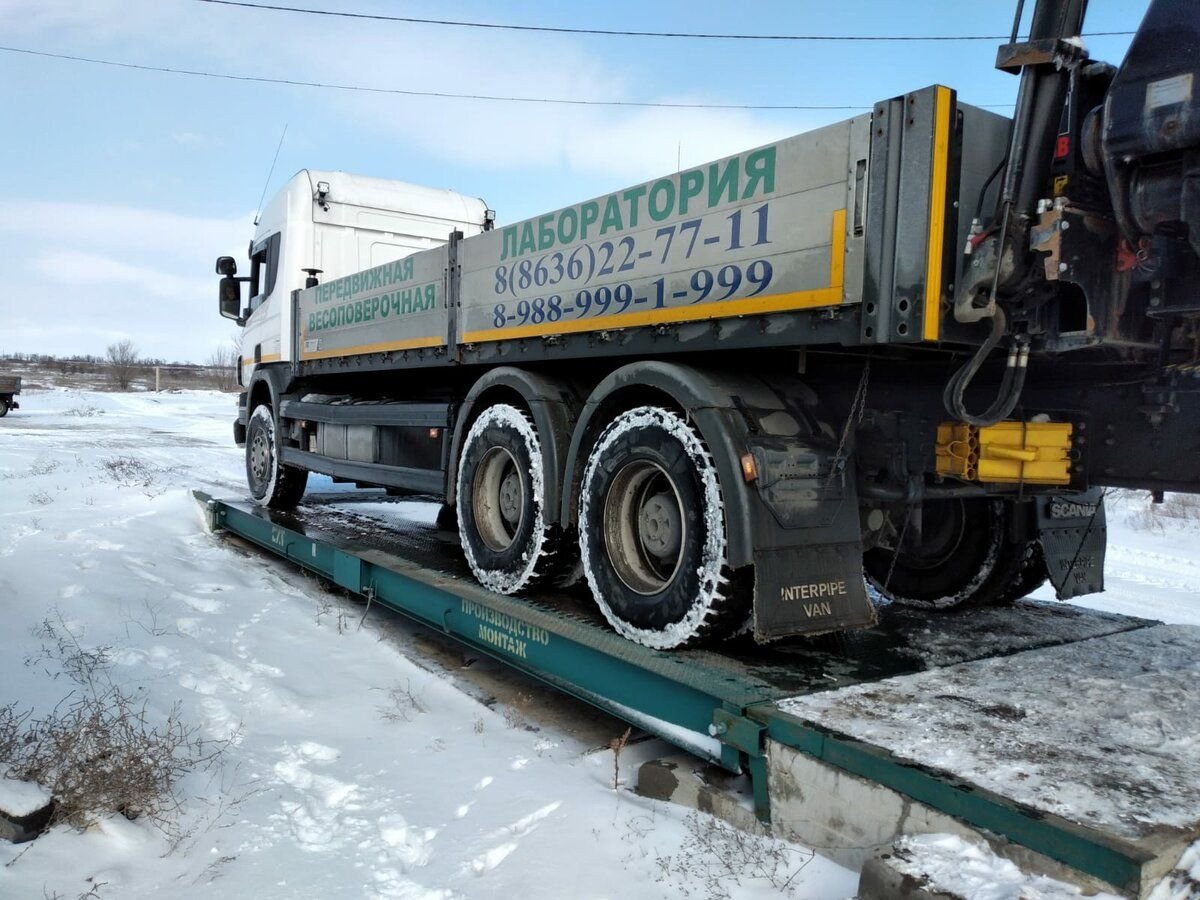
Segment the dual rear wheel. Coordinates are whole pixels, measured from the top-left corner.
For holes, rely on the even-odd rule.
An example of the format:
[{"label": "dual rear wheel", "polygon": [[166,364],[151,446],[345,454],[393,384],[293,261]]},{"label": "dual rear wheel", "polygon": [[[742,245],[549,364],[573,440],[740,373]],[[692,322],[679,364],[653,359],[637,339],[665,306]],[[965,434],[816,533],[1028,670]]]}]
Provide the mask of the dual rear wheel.
[{"label": "dual rear wheel", "polygon": [[927,501],[920,506],[920,528],[911,528],[913,512],[907,522],[899,524],[893,545],[878,547],[864,553],[864,570],[868,582],[883,598],[905,605],[933,610],[943,610],[1008,603],[1027,595],[1046,581],[1047,573],[1040,545],[1035,539],[1014,536],[1013,520],[1017,508],[1009,501],[975,498],[958,498]]},{"label": "dual rear wheel", "polygon": [[601,432],[582,469],[576,546],[572,546],[558,528],[547,524],[542,448],[535,428],[525,412],[507,404],[487,407],[467,433],[457,477],[459,531],[467,561],[480,584],[502,593],[512,594],[551,581],[563,582],[579,567],[600,610],[618,633],[642,644],[661,649],[683,647],[724,633],[744,620],[748,597],[736,589],[727,567],[724,511],[716,468],[699,435],[677,412],[646,405],[621,413]]},{"label": "dual rear wheel", "polygon": [[486,588],[505,594],[517,593],[554,579],[561,569],[565,558],[561,532],[547,522],[543,456],[540,440],[529,414],[509,404],[496,404],[486,408],[474,422],[466,435],[457,475],[457,523],[464,554],[475,577]]},{"label": "dual rear wheel", "polygon": [[617,632],[632,640],[658,649],[677,648],[724,635],[745,620],[749,598],[728,568],[724,507],[718,475],[712,458],[697,432],[677,412],[645,405],[620,414],[602,431],[584,467],[580,491],[579,548],[586,580],[602,613]]}]

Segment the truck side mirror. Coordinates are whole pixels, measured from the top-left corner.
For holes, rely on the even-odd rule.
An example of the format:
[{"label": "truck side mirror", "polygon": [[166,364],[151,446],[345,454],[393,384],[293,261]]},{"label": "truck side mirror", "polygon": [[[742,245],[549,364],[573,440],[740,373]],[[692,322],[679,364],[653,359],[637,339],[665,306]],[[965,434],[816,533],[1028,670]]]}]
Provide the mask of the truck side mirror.
[{"label": "truck side mirror", "polygon": [[217,258],[215,267],[216,273],[225,276],[231,277],[237,275],[237,268],[235,259],[230,256],[222,256]]},{"label": "truck side mirror", "polygon": [[[241,281],[231,275],[227,275],[219,281],[219,304],[220,314],[224,317],[236,320],[238,325],[244,325],[244,320],[241,315]],[[224,257],[232,262],[232,258]]]}]

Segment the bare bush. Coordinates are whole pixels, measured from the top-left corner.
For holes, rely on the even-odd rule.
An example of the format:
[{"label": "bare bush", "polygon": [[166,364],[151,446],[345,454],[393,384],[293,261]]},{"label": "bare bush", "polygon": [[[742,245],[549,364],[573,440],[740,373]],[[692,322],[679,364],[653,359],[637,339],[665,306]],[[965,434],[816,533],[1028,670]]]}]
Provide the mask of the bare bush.
[{"label": "bare bush", "polygon": [[111,479],[119,484],[129,487],[150,487],[158,476],[154,467],[135,457],[127,456],[120,456],[103,459],[101,465],[106,475]]},{"label": "bare bush", "polygon": [[1189,494],[1174,493],[1166,496],[1163,503],[1158,506],[1160,514],[1167,518],[1193,523],[1200,523],[1200,496]]},{"label": "bare bush", "polygon": [[402,687],[398,685],[388,691],[388,702],[384,705],[377,707],[379,714],[385,721],[394,722],[411,722],[414,715],[425,713],[427,709],[420,697],[415,694],[410,683]]},{"label": "bare bush", "polygon": [[173,791],[178,779],[211,756],[192,728],[183,725],[176,705],[161,724],[150,721],[145,703],[139,704],[116,685],[99,692],[78,692],[68,696],[50,713],[40,718],[18,711],[13,704],[0,711],[0,735],[12,734],[13,728],[2,723],[17,723],[16,733],[9,746],[0,746],[0,758],[6,759],[9,775],[41,785],[54,797],[55,809],[52,820],[83,828],[102,815],[117,812],[131,819],[143,817],[162,824],[179,803]]},{"label": "bare bush", "polygon": [[508,728],[517,730],[536,731],[536,727],[530,722],[534,699],[532,693],[520,692],[504,707],[503,715],[505,723]]},{"label": "bare bush", "polygon": [[43,457],[34,461],[31,465],[29,471],[29,475],[34,476],[39,476],[49,474],[59,469],[62,465],[60,461],[49,458]]},{"label": "bare bush", "polygon": [[814,856],[814,851],[798,848],[778,839],[750,834],[704,813],[693,812],[683,821],[688,832],[677,854],[657,857],[660,881],[671,881],[688,896],[697,888],[710,900],[728,900],[737,886],[753,883],[766,883],[779,896],[794,896],[793,881]]},{"label": "bare bush", "polygon": [[65,411],[64,415],[87,418],[103,414],[103,409],[90,404],[70,408]]},{"label": "bare bush", "polygon": [[614,767],[613,776],[613,791],[617,790],[619,786],[619,762],[621,753],[627,745],[632,732],[632,728],[628,726],[624,733],[619,737],[610,740],[609,746],[613,753],[613,763]]},{"label": "bare bush", "polygon": [[333,601],[323,595],[318,597],[315,619],[318,626],[322,625],[322,618],[328,615],[333,615],[336,631],[340,635],[348,632],[350,618],[342,608],[334,609]]},{"label": "bare bush", "polygon": [[28,712],[18,712],[16,705],[11,703],[7,706],[0,707],[0,759],[7,759],[9,754],[17,745],[24,728],[24,724],[29,716]]},{"label": "bare bush", "polygon": [[34,636],[40,639],[40,651],[25,658],[26,667],[40,667],[55,679],[64,676],[76,684],[92,691],[96,689],[98,679],[107,677],[107,671],[112,665],[112,647],[107,645],[88,648],[82,646],[73,632],[67,626],[60,613],[56,612],[55,616],[46,618],[33,631]]},{"label": "bare bush", "polygon": [[219,391],[228,392],[237,389],[237,369],[239,350],[231,345],[224,345],[215,349],[209,358],[207,363],[210,380],[213,387]]},{"label": "bare bush", "polygon": [[130,339],[124,339],[108,346],[106,352],[110,380],[122,391],[128,390],[132,381],[138,362],[138,353],[136,347]]},{"label": "bare bush", "polygon": [[50,824],[61,822],[83,828],[102,816],[118,812],[131,819],[145,818],[169,832],[171,816],[180,806],[174,787],[186,773],[216,763],[228,742],[206,741],[182,721],[178,703],[163,716],[154,714],[143,700],[110,681],[111,647],[84,648],[60,615],[48,617],[34,633],[42,639],[41,651],[26,659],[26,665],[43,667],[53,677],[65,676],[74,686],[50,712],[39,716],[12,703],[0,708],[0,756],[8,776],[40,784],[52,794],[54,806]]},{"label": "bare bush", "polygon": [[1153,503],[1149,495],[1142,492],[1126,491],[1118,498],[1129,510],[1126,521],[1133,529],[1163,533],[1169,526],[1200,527],[1200,496],[1188,494],[1174,493],[1166,494],[1162,503]]}]

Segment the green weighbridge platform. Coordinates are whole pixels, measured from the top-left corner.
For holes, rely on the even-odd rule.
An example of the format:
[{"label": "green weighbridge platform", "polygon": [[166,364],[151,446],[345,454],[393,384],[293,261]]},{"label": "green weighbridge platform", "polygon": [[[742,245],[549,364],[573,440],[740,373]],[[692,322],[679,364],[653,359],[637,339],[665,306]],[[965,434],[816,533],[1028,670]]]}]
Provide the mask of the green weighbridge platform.
[{"label": "green weighbridge platform", "polygon": [[757,816],[778,835],[819,847],[852,866],[906,831],[933,831],[980,835],[1023,867],[1142,898],[1200,833],[1200,629],[1024,600],[1011,606],[935,614],[894,607],[881,607],[879,625],[866,631],[757,646],[747,638],[710,650],[660,652],[634,644],[610,631],[584,592],[509,598],[480,588],[467,571],[456,536],[422,523],[355,512],[354,494],[311,495],[296,512],[280,513],[195,492],[211,530],[232,534],[438,631],[728,770],[750,774]]}]

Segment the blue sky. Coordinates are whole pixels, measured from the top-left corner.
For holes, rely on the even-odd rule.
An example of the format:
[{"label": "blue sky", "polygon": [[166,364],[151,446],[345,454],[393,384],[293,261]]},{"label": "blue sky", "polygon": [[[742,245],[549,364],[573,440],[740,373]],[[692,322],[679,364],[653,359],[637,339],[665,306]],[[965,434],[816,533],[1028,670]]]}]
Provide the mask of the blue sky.
[{"label": "blue sky", "polygon": [[[133,71],[0,52],[0,102],[5,124],[0,160],[6,186],[0,245],[7,284],[0,306],[0,352],[101,353],[111,341],[130,336],[145,355],[201,362],[232,335],[229,323],[217,316],[212,260],[221,253],[244,257],[253,216],[281,130],[289,129],[267,193],[302,167],[337,169],[453,189],[487,199],[503,224],[571,203],[686,166],[853,115],[854,111],[671,110],[537,105],[371,95]],[[830,44],[703,41],[521,33],[352,20],[223,7],[187,0],[0,0],[0,45],[206,71],[422,90],[572,98],[765,104],[862,105],[936,82],[958,89],[961,102],[1011,104],[1017,80],[992,69],[996,42]],[[799,2],[415,3],[380,0],[298,0],[290,5],[401,15],[597,28],[813,34],[1001,34],[1009,31],[1012,2]],[[1133,30],[1144,12],[1145,0],[1091,0],[1087,31]],[[1129,38],[1089,38],[1092,57],[1119,63]]]}]

